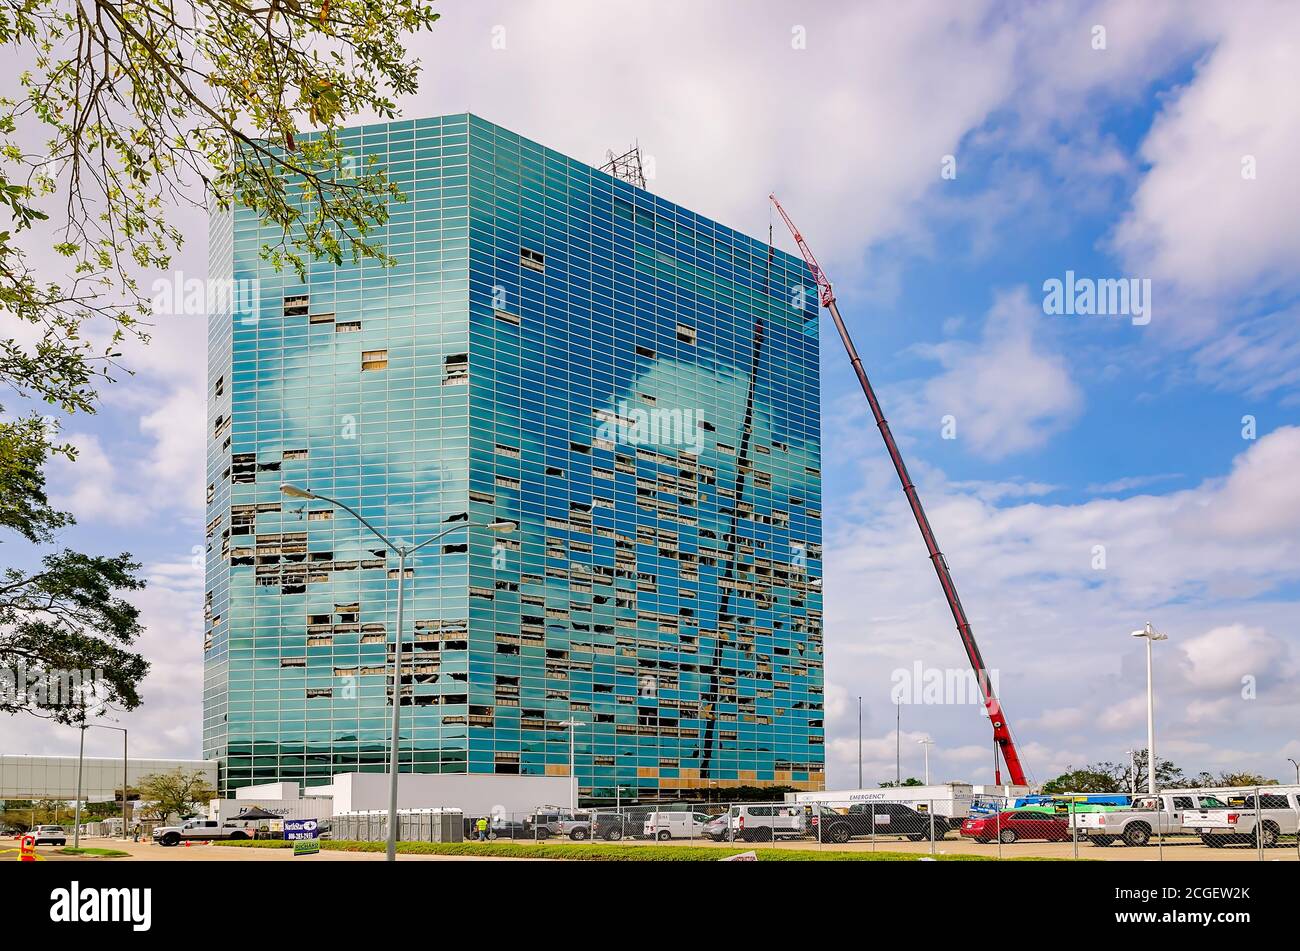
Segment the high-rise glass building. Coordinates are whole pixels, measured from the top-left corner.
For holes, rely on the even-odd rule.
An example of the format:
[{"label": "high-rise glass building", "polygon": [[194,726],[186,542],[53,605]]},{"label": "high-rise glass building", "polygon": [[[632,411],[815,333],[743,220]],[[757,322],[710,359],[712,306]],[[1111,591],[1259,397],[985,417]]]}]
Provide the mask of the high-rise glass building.
[{"label": "high-rise glass building", "polygon": [[327,503],[283,498],[277,486],[288,481],[347,503],[387,535],[415,544],[449,527],[509,518],[520,527],[508,536],[464,526],[416,555],[409,570],[401,681],[403,770],[479,774],[569,775],[571,728],[583,800],[700,798],[743,785],[822,786],[824,761],[817,298],[802,261],[474,116],[459,115],[349,129],[342,141],[364,161],[373,156],[407,197],[376,236],[397,264],[311,264],[306,281],[265,264],[259,249],[279,236],[245,210],[211,218],[211,274],[238,289],[210,318],[204,756],[221,761],[221,789],[286,779],[319,786],[338,773],[386,770],[397,584],[396,558],[353,517]]}]

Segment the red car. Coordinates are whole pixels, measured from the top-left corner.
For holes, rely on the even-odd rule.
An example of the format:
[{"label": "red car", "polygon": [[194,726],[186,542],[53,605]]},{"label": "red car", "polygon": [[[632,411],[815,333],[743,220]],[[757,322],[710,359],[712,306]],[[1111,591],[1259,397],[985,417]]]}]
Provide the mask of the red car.
[{"label": "red car", "polygon": [[1005,811],[995,815],[968,818],[962,823],[960,834],[975,841],[987,843],[1000,839],[1004,844],[1021,840],[1069,841],[1071,837],[1070,828],[1064,818],[1040,812],[1020,811]]}]

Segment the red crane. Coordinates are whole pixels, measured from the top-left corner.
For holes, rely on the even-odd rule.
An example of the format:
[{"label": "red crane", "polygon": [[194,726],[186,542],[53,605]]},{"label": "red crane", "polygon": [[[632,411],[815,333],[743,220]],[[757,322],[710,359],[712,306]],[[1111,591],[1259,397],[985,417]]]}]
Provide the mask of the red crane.
[{"label": "red crane", "polygon": [[[1014,784],[1027,786],[1027,779],[1016,747],[952,577],[883,412],[837,306],[832,286],[801,234],[774,194],[770,199],[792,234],[819,289],[821,305],[830,312],[881,434],[927,549],[955,622],[965,651],[978,681],[994,734],[995,750],[999,751]],[[1001,775],[995,760],[996,781],[1001,784]]]}]

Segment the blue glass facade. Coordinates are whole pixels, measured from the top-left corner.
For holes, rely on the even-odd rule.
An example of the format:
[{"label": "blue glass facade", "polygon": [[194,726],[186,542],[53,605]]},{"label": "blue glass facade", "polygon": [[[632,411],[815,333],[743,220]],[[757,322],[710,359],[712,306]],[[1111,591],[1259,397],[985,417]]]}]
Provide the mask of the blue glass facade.
[{"label": "blue glass facade", "polygon": [[457,523],[512,519],[520,528],[511,536],[464,528],[418,554],[408,574],[402,689],[404,770],[568,775],[570,719],[582,798],[681,798],[740,785],[821,786],[824,772],[817,302],[801,261],[471,115],[350,129],[343,141],[363,157],[375,156],[407,197],[377,236],[398,264],[314,265],[305,284],[260,262],[259,247],[271,237],[251,214],[212,217],[212,274],[255,286],[256,306],[215,312],[210,323],[209,543],[204,755],[222,760],[222,788],[283,779],[319,786],[337,772],[385,770],[397,562],[352,517],[323,503],[282,500],[277,484],[287,480],[348,503],[388,535],[416,543]]}]

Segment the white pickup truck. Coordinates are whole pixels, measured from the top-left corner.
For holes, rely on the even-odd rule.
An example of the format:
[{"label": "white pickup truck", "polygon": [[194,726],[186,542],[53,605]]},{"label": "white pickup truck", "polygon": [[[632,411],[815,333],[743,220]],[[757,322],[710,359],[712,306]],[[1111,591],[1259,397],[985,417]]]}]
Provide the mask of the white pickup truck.
[{"label": "white pickup truck", "polygon": [[152,832],[153,841],[164,846],[176,846],[185,841],[237,840],[255,838],[255,829],[244,825],[222,824],[216,820],[197,818],[188,820],[177,826],[166,826],[155,828]]},{"label": "white pickup truck", "polygon": [[1129,846],[1145,846],[1155,834],[1166,835],[1189,834],[1195,831],[1186,827],[1185,818],[1199,809],[1225,808],[1226,804],[1211,796],[1197,793],[1163,793],[1155,796],[1147,796],[1136,799],[1130,808],[1106,812],[1090,812],[1074,814],[1071,818],[1072,823],[1091,844],[1104,847],[1118,840]]},{"label": "white pickup truck", "polygon": [[[1225,794],[1226,806],[1196,810],[1185,814],[1184,824],[1189,830],[1199,834],[1205,845],[1216,848],[1231,844],[1248,843],[1254,847],[1274,847],[1282,835],[1295,836],[1300,826],[1300,792],[1266,792],[1261,790],[1259,794],[1258,811],[1255,792]],[[1262,841],[1256,840],[1257,833]]]}]

